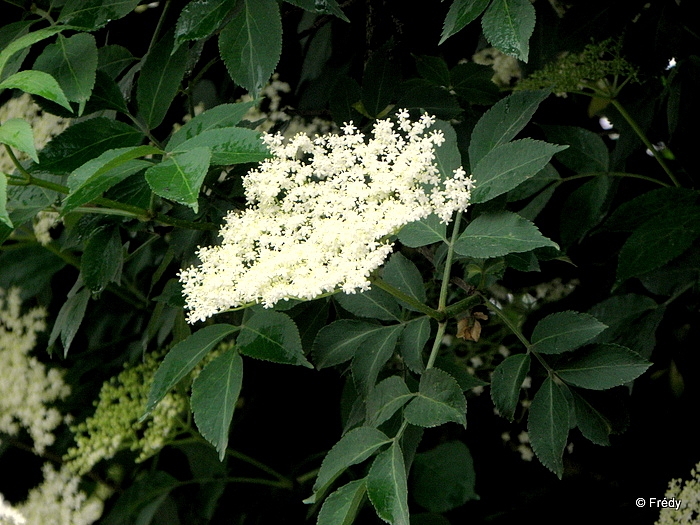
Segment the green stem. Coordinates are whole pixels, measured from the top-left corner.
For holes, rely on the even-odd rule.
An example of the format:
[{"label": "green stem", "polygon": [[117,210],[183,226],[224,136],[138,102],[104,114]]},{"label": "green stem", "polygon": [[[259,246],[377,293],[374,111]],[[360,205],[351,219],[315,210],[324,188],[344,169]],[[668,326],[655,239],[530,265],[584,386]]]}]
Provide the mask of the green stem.
[{"label": "green stem", "polygon": [[638,124],[617,99],[612,98],[610,101],[632,128],[652,154],[675,186],[680,188],[680,184],[665,162],[663,158],[655,148]]},{"label": "green stem", "polygon": [[444,335],[446,330],[447,322],[443,320],[443,322],[438,323],[438,328],[429,357],[428,361],[426,365],[426,369],[429,369],[433,367],[439,351],[442,341]]},{"label": "green stem", "polygon": [[227,483],[239,483],[263,485],[291,490],[293,487],[293,483],[289,480],[286,482],[271,480],[260,478],[238,477],[212,477],[208,478],[196,478],[189,480],[180,481],[175,485],[180,486],[195,484],[212,483],[220,482]]},{"label": "green stem", "polygon": [[454,245],[459,234],[459,229],[462,217],[462,213],[458,212],[456,216],[450,241],[448,244],[448,249],[445,261],[445,265],[443,273],[443,277],[438,304],[438,311],[444,312],[446,308],[447,296],[449,285],[452,262],[454,254]]},{"label": "green stem", "polygon": [[589,172],[585,173],[582,173],[557,180],[556,184],[561,184],[573,180],[584,178],[602,176],[608,176],[626,178],[633,178],[647,181],[666,187],[671,187],[671,185],[649,176],[638,174],[622,172]]},{"label": "green stem", "polygon": [[438,321],[444,320],[445,314],[430,307],[399,290],[378,277],[375,276],[370,279],[372,284],[389,293],[398,299],[408,304],[416,310]]},{"label": "green stem", "polygon": [[471,309],[475,306],[483,302],[482,298],[478,295],[474,294],[456,303],[446,307],[444,311],[446,318],[452,318],[457,316],[462,313]]},{"label": "green stem", "polygon": [[[29,185],[31,182],[31,175],[26,171],[17,158],[9,145],[4,144],[6,151],[12,162],[16,168],[22,175],[22,180],[15,183],[17,185]],[[8,181],[10,181],[15,177],[8,177]]]}]

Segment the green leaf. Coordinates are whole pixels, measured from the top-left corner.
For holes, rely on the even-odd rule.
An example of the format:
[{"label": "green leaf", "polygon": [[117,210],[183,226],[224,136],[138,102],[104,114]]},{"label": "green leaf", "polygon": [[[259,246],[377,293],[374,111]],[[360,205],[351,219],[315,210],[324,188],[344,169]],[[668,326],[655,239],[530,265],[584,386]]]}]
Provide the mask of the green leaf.
[{"label": "green leaf", "polygon": [[500,94],[498,86],[491,80],[494,75],[493,67],[469,62],[464,64],[459,64],[452,68],[450,75],[452,88],[458,96],[470,104],[485,105],[492,105],[498,102],[500,98]]},{"label": "green leaf", "polygon": [[[152,165],[151,163],[141,160],[128,160],[121,164],[106,170],[98,169],[99,173],[95,173],[80,182],[73,180],[75,187],[63,202],[62,214],[65,215],[77,207],[90,202],[107,190],[118,183],[136,173]],[[149,146],[144,146],[144,148],[149,148]],[[78,173],[77,170],[74,175]]]},{"label": "green leaf", "polygon": [[392,417],[394,413],[416,395],[410,391],[402,378],[398,376],[392,376],[377,384],[367,397],[366,404],[367,414],[366,421],[369,426],[377,427]]},{"label": "green leaf", "polygon": [[672,208],[667,208],[635,230],[625,243],[620,251],[617,272],[617,281],[622,282],[629,278],[643,275],[662,266],[681,254],[693,245],[700,235],[700,206],[694,205],[679,205]]},{"label": "green leaf", "polygon": [[154,376],[144,414],[141,418],[142,421],[169,391],[182,379],[193,370],[205,355],[209,352],[221,341],[228,336],[238,331],[239,327],[226,324],[216,324],[205,327],[191,335],[186,339],[174,345],[163,360]]},{"label": "green leaf", "polygon": [[542,235],[534,224],[514,213],[506,211],[491,213],[484,213],[472,221],[456,241],[454,248],[457,253],[464,256],[483,259],[498,257],[511,253],[527,252],[536,248],[548,246],[558,249],[558,245]]},{"label": "green leaf", "polygon": [[569,195],[562,208],[562,217],[560,230],[563,246],[569,246],[583,238],[588,232],[602,221],[611,206],[617,185],[613,177],[602,175],[598,175],[578,188]]},{"label": "green leaf", "polygon": [[285,0],[286,2],[299,7],[315,14],[331,14],[341,19],[346,22],[350,22],[350,21],[341,10],[337,0]]},{"label": "green leaf", "polygon": [[507,196],[508,202],[515,202],[532,197],[546,188],[554,189],[557,183],[561,181],[561,177],[555,168],[549,162],[545,167],[530,178],[520,184],[514,189],[509,191]]},{"label": "green leaf", "polygon": [[[397,92],[401,94],[396,101],[395,105],[390,104],[385,107],[381,115],[384,115],[390,109],[394,107],[399,108],[403,108],[417,112],[430,114],[435,116],[443,121],[454,119],[458,117],[463,111],[456,97],[443,87],[437,86],[427,80],[420,78],[414,78],[404,82]],[[439,152],[442,146],[435,151]]]},{"label": "green leaf", "polygon": [[554,154],[566,148],[566,146],[559,146],[531,139],[523,139],[499,145],[483,157],[473,169],[475,188],[472,192],[471,203],[480,203],[488,201],[512,189],[541,170],[551,159]]},{"label": "green leaf", "polygon": [[16,53],[40,41],[50,37],[64,30],[71,29],[71,26],[55,26],[47,28],[41,29],[27,34],[17,38],[0,51],[0,78],[3,78],[3,73],[6,65],[13,56]]},{"label": "green leaf", "polygon": [[609,435],[613,432],[613,427],[609,419],[573,388],[570,391],[573,397],[577,423],[578,428],[585,437],[595,444],[603,446],[610,446]]},{"label": "green leaf", "polygon": [[23,119],[19,118],[13,118],[6,121],[0,125],[0,144],[5,144],[23,152],[28,154],[35,162],[38,161],[37,153],[34,144],[34,136],[30,124]]},{"label": "green leaf", "polygon": [[547,125],[542,126],[548,141],[561,144],[568,144],[569,148],[557,154],[557,159],[576,173],[595,172],[607,172],[609,168],[609,153],[606,145],[598,134],[583,128],[571,126],[559,126]]},{"label": "green leaf", "polygon": [[159,154],[163,152],[157,148],[150,146],[135,146],[129,147],[111,149],[101,154],[96,158],[92,159],[73,171],[67,179],[67,184],[72,193],[82,188],[88,183],[96,183],[98,178],[112,170],[134,159],[148,155]]},{"label": "green leaf", "polygon": [[434,427],[449,422],[455,422],[466,427],[466,400],[459,385],[451,375],[437,368],[430,368],[424,372],[421,377],[417,397],[411,401],[404,411],[404,417],[409,423],[423,427]]},{"label": "green leaf", "polygon": [[514,417],[515,410],[519,401],[521,387],[526,376],[530,369],[531,361],[529,353],[519,354],[509,356],[494,369],[491,385],[491,398],[496,408],[501,415],[512,422]]},{"label": "green leaf", "polygon": [[236,350],[232,347],[206,365],[193,383],[191,401],[195,422],[199,431],[218,451],[220,461],[224,460],[228,444],[229,430],[236,404],[240,393],[243,376],[243,360]]},{"label": "green leaf", "polygon": [[313,342],[312,352],[316,368],[321,369],[340,364],[351,359],[361,344],[373,334],[382,329],[381,325],[373,324],[356,320],[341,319],[321,328]]},{"label": "green leaf", "polygon": [[527,63],[529,51],[529,40],[535,28],[535,9],[530,0],[493,0],[482,17],[482,27],[484,35],[491,44],[506,54],[513,56]]},{"label": "green leaf", "polygon": [[201,186],[210,166],[211,152],[207,147],[202,146],[169,156],[162,162],[149,168],[145,173],[145,177],[153,192],[160,196],[188,206],[198,213],[198,198]]},{"label": "green leaf", "polygon": [[87,102],[85,111],[89,114],[97,111],[110,110],[118,111],[125,114],[129,113],[124,97],[117,83],[106,73],[98,69],[96,75],[96,80],[91,97]]},{"label": "green leaf", "polygon": [[362,462],[374,454],[385,444],[392,442],[383,432],[371,427],[358,427],[345,434],[330,450],[322,462],[313,490],[314,494],[304,502],[313,503],[319,499],[336,478],[349,467]]},{"label": "green leaf", "polygon": [[472,457],[466,445],[460,441],[446,441],[429,451],[416,454],[413,466],[413,480],[411,492],[417,503],[426,509],[435,513],[447,512],[461,506],[469,500],[480,499],[475,491],[475,484],[476,476]]},{"label": "green leaf", "polygon": [[[7,201],[7,178],[4,174],[0,173],[0,223],[4,224],[7,228],[14,229],[14,225],[8,214],[6,207]],[[5,240],[3,239],[0,244]]]},{"label": "green leaf", "polygon": [[94,294],[100,294],[110,282],[119,282],[121,278],[123,262],[123,250],[118,226],[106,227],[97,229],[87,240],[81,260],[81,274],[86,287]]},{"label": "green leaf", "polygon": [[282,27],[279,6],[275,0],[242,0],[241,9],[233,19],[228,23],[219,36],[219,46],[220,54],[232,79],[255,97],[262,89],[274,71],[280,58],[282,46]]},{"label": "green leaf", "polygon": [[222,21],[226,19],[228,14],[236,4],[236,0],[193,0],[185,6],[181,12],[176,25],[175,34],[175,46],[176,50],[183,42],[190,40],[198,40],[210,36],[221,25]]},{"label": "green leaf", "polygon": [[[7,24],[0,28],[0,51],[16,39],[26,35],[31,27],[37,20],[24,20]],[[20,68],[29,51],[26,47],[21,53],[14,54],[8,62],[0,75],[0,81],[16,73]]]},{"label": "green leaf", "polygon": [[373,52],[366,64],[363,76],[362,89],[362,101],[365,109],[369,115],[374,118],[379,118],[390,103],[394,97],[400,76],[398,68],[392,61],[387,50],[383,48]]},{"label": "green leaf", "polygon": [[677,208],[686,209],[698,205],[698,192],[690,189],[671,187],[673,188],[661,188],[647,192],[618,206],[601,227],[606,231],[623,232],[633,232],[649,221],[657,221],[659,216],[666,216],[667,210],[673,210]]},{"label": "green leaf", "polygon": [[139,2],[139,0],[67,0],[62,10],[58,21],[64,23],[69,23],[74,26],[88,30],[95,30],[102,27],[111,21],[119,19],[132,12]]},{"label": "green leaf", "polygon": [[420,75],[427,80],[438,86],[446,87],[450,87],[450,71],[444,58],[426,55],[414,55],[417,70]]},{"label": "green leaf", "polygon": [[383,327],[375,332],[363,342],[361,349],[355,353],[352,363],[352,375],[358,390],[363,396],[367,396],[374,387],[379,373],[393,353],[404,326],[400,324]]},{"label": "green leaf", "polygon": [[531,350],[544,354],[558,354],[575,349],[590,341],[608,327],[589,314],[570,311],[565,311],[552,314],[541,320],[534,328],[531,339],[532,345]]},{"label": "green leaf", "polygon": [[441,222],[441,219],[436,214],[432,214],[424,219],[412,222],[406,225],[399,231],[398,236],[399,241],[406,246],[414,248],[423,246],[441,241],[448,242],[446,235],[446,224]]},{"label": "green leaf", "polygon": [[398,443],[394,441],[389,448],[379,454],[375,459],[369,471],[367,478],[367,494],[379,517],[393,525],[409,525],[409,514],[407,498],[407,483],[406,470],[402,451]]},{"label": "green leaf", "polygon": [[118,498],[111,511],[102,521],[106,525],[140,525],[136,520],[137,514],[153,502],[168,494],[177,487],[181,486],[181,482],[166,472],[160,471],[147,471],[124,491]]},{"label": "green leaf", "polygon": [[43,71],[28,70],[16,73],[0,83],[0,90],[7,89],[18,89],[25,92],[43,97],[43,98],[53,101],[72,112],[72,108],[63,90],[54,77]]},{"label": "green leaf", "polygon": [[67,300],[60,309],[48,341],[49,350],[51,349],[60,335],[61,342],[64,349],[64,357],[66,356],[84,317],[90,297],[89,289],[83,288],[76,292],[75,287],[69,294]]},{"label": "green leaf", "polygon": [[561,387],[548,376],[534,397],[531,403],[528,420],[528,432],[533,450],[542,464],[554,473],[561,479],[563,472],[563,452],[567,442],[569,427],[569,409],[567,401]]},{"label": "green leaf", "polygon": [[293,320],[286,314],[262,308],[241,326],[241,333],[236,340],[240,353],[254,358],[286,364],[301,365],[311,368],[313,367],[304,356],[297,327]]},{"label": "green leaf", "polygon": [[366,494],[366,478],[350,482],[329,495],[324,502],[319,513],[317,521],[317,525],[352,525],[354,522]]},{"label": "green leaf", "polygon": [[231,128],[237,125],[250,108],[256,105],[254,101],[229,104],[222,104],[205,111],[193,118],[180,128],[170,139],[166,147],[166,151],[170,152],[180,148],[176,148],[183,143],[199,135],[206,131],[224,128]]},{"label": "green leaf", "polygon": [[429,129],[434,130],[442,131],[445,140],[435,151],[435,164],[438,168],[443,180],[449,179],[454,177],[454,172],[462,166],[461,154],[458,147],[457,135],[453,127],[450,123],[442,121],[438,121]]},{"label": "green leaf", "polygon": [[107,74],[110,78],[115,79],[121,74],[124,69],[133,63],[136,59],[127,48],[119,45],[106,45],[98,48],[98,70]]},{"label": "green leaf", "polygon": [[460,31],[479,16],[486,8],[490,0],[453,0],[449,10],[444,21],[439,45],[441,45],[446,39]]},{"label": "green leaf", "polygon": [[465,392],[479,386],[486,386],[490,383],[483,381],[468,371],[464,361],[457,361],[454,356],[438,356],[435,362],[435,366],[441,370],[449,374],[458,384],[461,390]]},{"label": "green leaf", "polygon": [[594,390],[605,390],[628,383],[641,375],[652,365],[638,354],[625,347],[612,344],[598,344],[581,354],[577,354],[571,361],[564,365],[557,367],[556,373],[563,380],[573,385]]},{"label": "green leaf", "polygon": [[31,167],[30,172],[46,172],[61,175],[70,173],[109,150],[136,146],[143,140],[143,134],[133,127],[109,118],[99,117],[86,120],[72,125],[49,142],[39,154],[39,164]]},{"label": "green leaf", "polygon": [[211,150],[211,165],[229,165],[250,162],[258,162],[270,156],[270,152],[262,140],[259,132],[248,129],[236,127],[226,127],[207,130],[193,137],[170,149],[170,144],[165,149],[174,153],[185,152],[197,148],[205,147]]},{"label": "green leaf", "polygon": [[[422,303],[427,301],[424,283],[420,272],[414,263],[408,259],[399,252],[395,252],[390,258],[389,261],[385,264],[382,276],[385,282],[396,288],[400,291]],[[399,300],[399,303],[406,308],[415,311],[419,311],[405,303]]]},{"label": "green leaf", "polygon": [[187,48],[182,46],[172,53],[173,45],[173,32],[168,32],[150,51],[144,60],[137,84],[137,99],[139,112],[149,130],[161,124],[177,93],[184,75],[187,65]]},{"label": "green leaf", "polygon": [[400,339],[399,346],[402,358],[407,367],[414,373],[421,374],[426,369],[423,360],[423,350],[430,336],[431,329],[429,317],[424,316],[412,320],[406,323]]},{"label": "green leaf", "polygon": [[539,106],[549,95],[549,90],[542,90],[538,91],[519,91],[499,101],[480,118],[472,132],[468,151],[470,164],[473,168],[490,152],[499,146],[512,140],[525,126],[530,120]]},{"label": "green leaf", "polygon": [[78,115],[82,114],[85,104],[90,97],[95,83],[98,55],[95,37],[86,33],[79,33],[67,38],[59,34],[57,42],[46,47],[34,64],[34,69],[46,72],[54,77],[63,90],[67,99],[74,102],[78,102],[79,108]]},{"label": "green leaf", "polygon": [[395,298],[386,292],[376,287],[363,292],[358,292],[351,294],[339,293],[334,296],[342,308],[358,316],[390,321],[399,321],[401,313],[398,303]]}]

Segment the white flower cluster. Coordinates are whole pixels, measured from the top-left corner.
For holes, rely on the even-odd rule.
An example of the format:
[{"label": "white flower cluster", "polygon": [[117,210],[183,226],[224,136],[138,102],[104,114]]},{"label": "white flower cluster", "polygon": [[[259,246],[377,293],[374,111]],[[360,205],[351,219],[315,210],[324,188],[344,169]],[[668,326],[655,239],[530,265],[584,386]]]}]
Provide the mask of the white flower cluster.
[{"label": "white flower cluster", "polygon": [[1,493],[0,496],[0,525],[26,525],[26,518],[19,512],[3,500],[4,499]]},{"label": "white flower cluster", "polygon": [[28,354],[36,344],[36,334],[46,328],[44,320],[46,313],[41,309],[35,308],[22,315],[19,292],[16,288],[6,292],[0,288],[0,433],[16,435],[22,427],[27,430],[34,443],[34,448],[39,454],[54,442],[53,430],[63,421],[63,417],[59,411],[48,405],[67,396],[70,392],[69,386],[64,383],[62,371],[54,368],[47,370],[44,364]]},{"label": "white flower cluster", "polygon": [[[35,146],[38,152],[55,136],[59,134],[70,125],[70,120],[43,112],[38,105],[34,102],[29,94],[25,93],[20,96],[11,99],[0,107],[0,123],[15,118],[21,118],[25,120],[31,125],[34,135]],[[15,170],[15,166],[5,151],[5,147],[0,147],[0,172],[11,173]],[[19,152],[17,156],[19,160],[29,158],[23,153]]]},{"label": "white flower cluster", "polygon": [[41,485],[31,490],[26,501],[16,508],[26,520],[26,523],[33,525],[90,525],[101,517],[103,510],[103,501],[99,494],[89,498],[85,493],[79,490],[80,477],[73,474],[64,466],[57,472],[50,463],[45,463],[42,468],[44,479]]},{"label": "white flower cluster", "polygon": [[684,481],[680,479],[674,479],[670,481],[668,489],[665,495],[666,499],[674,499],[681,502],[680,508],[668,507],[662,509],[655,525],[674,525],[698,523],[700,520],[700,462],[691,471],[691,479]]},{"label": "white flower cluster", "polygon": [[243,178],[248,206],[243,213],[230,212],[220,234],[223,239],[221,246],[199,248],[198,255],[202,264],[182,271],[180,275],[191,323],[227,309],[253,303],[263,303],[267,308],[286,298],[310,299],[341,289],[345,294],[368,289],[370,273],[380,266],[393,249],[388,238],[406,224],[436,214],[447,223],[454,212],[468,206],[472,182],[461,167],[443,181],[435,162],[435,149],[445,141],[440,130],[430,130],[436,119],[425,114],[416,122],[411,121],[406,110],[398,112],[397,131],[392,120],[376,121],[370,141],[350,123],[344,126],[342,135],[323,135],[313,139],[302,133],[285,143],[280,135],[266,135],[264,139],[273,156]]}]

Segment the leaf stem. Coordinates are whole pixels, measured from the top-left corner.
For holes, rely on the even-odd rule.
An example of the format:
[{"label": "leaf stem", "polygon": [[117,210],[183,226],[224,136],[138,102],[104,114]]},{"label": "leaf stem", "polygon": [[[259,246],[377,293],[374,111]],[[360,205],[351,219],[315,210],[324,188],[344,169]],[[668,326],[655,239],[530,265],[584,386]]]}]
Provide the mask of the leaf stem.
[{"label": "leaf stem", "polygon": [[440,322],[445,319],[445,314],[426,305],[398,289],[376,276],[371,277],[371,283],[381,289],[389,293],[398,299],[408,304],[415,309],[428,316],[435,319]]},{"label": "leaf stem", "polygon": [[649,176],[638,174],[623,172],[588,172],[586,173],[581,173],[563,178],[556,181],[557,184],[561,184],[573,180],[584,178],[602,176],[608,176],[626,178],[633,178],[647,181],[666,187],[671,187],[671,185]]}]

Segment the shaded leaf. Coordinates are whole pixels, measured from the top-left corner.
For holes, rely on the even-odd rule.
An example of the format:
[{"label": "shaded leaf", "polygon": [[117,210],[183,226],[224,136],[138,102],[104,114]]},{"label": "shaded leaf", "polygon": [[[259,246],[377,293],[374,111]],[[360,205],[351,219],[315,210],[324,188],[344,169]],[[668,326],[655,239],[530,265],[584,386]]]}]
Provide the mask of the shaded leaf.
[{"label": "shaded leaf", "polygon": [[274,71],[280,58],[282,45],[282,27],[279,6],[275,0],[242,0],[242,7],[235,17],[228,23],[219,36],[219,51],[231,78],[239,85],[243,87],[253,96],[257,96]]},{"label": "shaded leaf", "polygon": [[548,376],[535,395],[530,406],[528,421],[528,432],[533,450],[542,464],[554,473],[561,479],[563,472],[563,453],[567,440],[569,428],[569,409],[567,401],[561,387]]},{"label": "shaded leaf", "polygon": [[231,347],[204,367],[192,384],[191,405],[198,431],[218,450],[220,462],[224,460],[228,443],[229,429],[242,384],[243,374],[243,360],[235,349]]},{"label": "shaded leaf", "polygon": [[494,73],[493,68],[489,66],[468,62],[468,63],[456,65],[450,72],[451,82],[452,88],[458,96],[471,104],[484,105],[493,105],[500,99],[501,95],[498,87],[492,80]]},{"label": "shaded leaf", "polygon": [[362,479],[350,482],[332,493],[325,499],[318,516],[317,525],[352,525],[363,502],[366,492],[366,477]]},{"label": "shaded leaf", "polygon": [[598,344],[585,352],[577,355],[568,363],[557,367],[556,372],[561,379],[576,386],[596,390],[603,390],[622,385],[637,378],[649,368],[652,364],[635,352],[625,347],[612,344]]},{"label": "shaded leaf", "polygon": [[576,391],[576,389],[570,388],[574,404],[576,415],[577,425],[582,434],[593,443],[603,446],[610,446],[609,436],[613,430],[612,425],[606,416],[602,413],[585,398]]},{"label": "shaded leaf", "polygon": [[368,395],[374,387],[379,373],[393,353],[404,326],[400,324],[383,327],[374,333],[364,341],[360,350],[356,352],[352,362],[352,373],[359,392],[364,396]]},{"label": "shaded leaf", "polygon": [[[395,252],[385,264],[382,276],[384,281],[409,296],[422,303],[426,302],[427,298],[422,277],[420,272],[413,262],[408,259],[399,252]],[[406,303],[399,300],[399,303],[406,308],[414,311],[418,311]]]},{"label": "shaded leaf", "polygon": [[240,353],[254,358],[286,364],[301,365],[311,368],[313,367],[304,356],[297,327],[293,320],[286,314],[266,309],[260,309],[241,326],[241,332],[237,339],[237,343]]},{"label": "shaded leaf", "polygon": [[519,400],[521,387],[526,376],[530,369],[531,361],[529,353],[519,354],[509,356],[494,369],[491,385],[491,398],[496,408],[501,415],[511,421],[513,421],[515,411]]},{"label": "shaded leaf", "polygon": [[408,388],[405,382],[398,376],[392,376],[377,384],[368,396],[366,401],[367,415],[366,419],[367,425],[377,427],[392,417],[395,412],[411,399],[414,395]]},{"label": "shaded leaf", "polygon": [[316,368],[320,369],[336,365],[351,359],[361,344],[374,333],[382,329],[381,325],[367,323],[362,321],[341,319],[321,328],[314,340],[312,351]]},{"label": "shaded leaf", "polygon": [[182,483],[177,479],[163,471],[149,471],[133,483],[120,495],[109,514],[104,519],[105,525],[134,525],[136,515],[150,503],[168,494]]},{"label": "shaded leaf", "polygon": [[557,154],[557,159],[576,173],[595,172],[607,172],[609,168],[609,155],[607,147],[599,135],[584,128],[569,126],[558,126],[549,125],[541,126],[545,133],[548,141],[556,143],[570,145],[567,149]]},{"label": "shaded leaf", "polygon": [[423,373],[420,380],[419,390],[415,399],[410,402],[403,412],[406,420],[415,425],[425,427],[434,427],[449,422],[455,422],[466,427],[466,400],[459,385],[451,375],[437,368],[430,368]]},{"label": "shaded leaf", "polygon": [[73,340],[81,324],[85,314],[90,297],[89,289],[83,288],[78,291],[74,287],[59,312],[51,332],[48,344],[50,350],[59,336],[64,350],[64,357],[67,355]]},{"label": "shaded leaf", "polygon": [[137,60],[126,47],[118,45],[106,45],[98,48],[98,70],[107,74],[110,78],[115,79],[121,74],[124,69]]},{"label": "shaded leaf", "polygon": [[52,36],[62,31],[70,28],[70,26],[54,26],[37,30],[19,37],[14,40],[3,48],[0,52],[0,78],[4,78],[3,74],[8,61],[18,52],[36,43]]},{"label": "shaded leaf", "polygon": [[380,118],[390,102],[392,102],[400,76],[400,73],[397,67],[390,58],[388,53],[384,48],[373,52],[368,61],[364,71],[361,91],[362,93],[362,101],[365,109],[370,116],[374,118]]},{"label": "shaded leaf", "polygon": [[426,55],[414,55],[417,71],[422,77],[439,86],[448,87],[451,85],[450,78],[450,71],[444,58]]},{"label": "shaded leaf", "polygon": [[448,242],[446,235],[446,224],[441,222],[441,219],[436,214],[432,214],[423,219],[409,223],[402,228],[398,233],[398,237],[402,244],[409,247],[415,248],[442,241]]},{"label": "shaded leaf", "polygon": [[402,450],[398,443],[394,441],[389,448],[379,454],[375,459],[369,471],[367,478],[367,494],[379,517],[393,525],[409,525],[409,515],[407,497],[407,485],[406,470]]},{"label": "shaded leaf", "polygon": [[444,21],[439,45],[441,45],[446,39],[460,31],[467,25],[476,19],[486,8],[490,0],[453,0],[449,10]]},{"label": "shaded leaf", "polygon": [[[14,229],[14,224],[10,218],[6,208],[7,198],[7,178],[4,174],[0,174],[0,223],[1,223],[8,228]],[[5,241],[3,238],[0,242],[0,244]]]},{"label": "shaded leaf", "polygon": [[174,153],[185,152],[198,148],[207,147],[211,152],[211,165],[229,165],[250,162],[258,162],[270,157],[270,153],[263,141],[259,132],[248,129],[236,127],[225,127],[206,130],[174,147],[170,148],[170,143],[166,149]]},{"label": "shaded leaf", "polygon": [[210,166],[211,152],[208,147],[197,147],[181,153],[176,153],[168,157],[160,163],[152,166],[145,172],[145,177],[153,192],[160,196],[188,206],[198,213],[198,198],[201,186]]},{"label": "shaded leaf", "polygon": [[59,22],[66,23],[88,30],[93,30],[101,28],[109,22],[123,17],[130,13],[138,4],[140,0],[67,0],[61,11]]},{"label": "shaded leaf", "polygon": [[698,193],[692,189],[674,188],[662,188],[650,191],[619,205],[601,227],[606,231],[632,232],[648,222],[658,220],[658,216],[666,216],[666,212],[678,208],[685,209],[695,206],[698,202]]},{"label": "shaded leaf", "polygon": [[182,43],[188,40],[197,40],[210,36],[221,24],[231,10],[236,5],[236,0],[193,0],[186,5],[181,12],[176,25],[175,34],[175,48],[179,47]]},{"label": "shaded leaf", "polygon": [[398,303],[395,298],[386,292],[378,288],[374,287],[366,291],[352,294],[339,293],[334,296],[340,305],[346,310],[358,316],[390,321],[399,321],[401,313]]},{"label": "shaded leaf", "polygon": [[426,369],[423,360],[423,350],[430,336],[431,331],[430,318],[425,315],[407,322],[401,336],[399,346],[402,358],[407,367],[414,373],[420,374]]},{"label": "shaded leaf", "polygon": [[81,259],[81,274],[85,285],[94,295],[102,292],[110,282],[120,282],[123,263],[123,250],[118,226],[107,226],[99,228],[88,237]]},{"label": "shaded leaf", "polygon": [[531,339],[532,345],[531,350],[544,354],[557,354],[576,349],[591,340],[608,327],[589,314],[568,311],[551,314],[544,318],[535,326]]},{"label": "shaded leaf", "polygon": [[528,63],[529,47],[529,40],[534,30],[535,24],[535,9],[530,0],[493,0],[482,17],[482,27],[484,35],[489,42],[506,54],[513,56]]},{"label": "shaded leaf", "polygon": [[610,208],[617,184],[612,177],[600,175],[588,181],[570,194],[562,208],[561,230],[561,241],[566,246],[571,245],[579,240],[602,221]]}]

